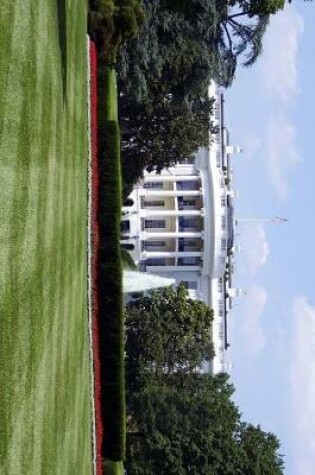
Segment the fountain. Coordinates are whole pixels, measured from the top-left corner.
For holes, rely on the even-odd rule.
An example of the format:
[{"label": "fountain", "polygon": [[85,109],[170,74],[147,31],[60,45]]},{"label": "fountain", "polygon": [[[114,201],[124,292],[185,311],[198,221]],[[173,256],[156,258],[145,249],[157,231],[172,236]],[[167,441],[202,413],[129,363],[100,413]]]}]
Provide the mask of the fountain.
[{"label": "fountain", "polygon": [[143,292],[154,289],[171,286],[175,284],[175,279],[171,278],[167,278],[152,274],[148,273],[141,272],[128,270],[123,270],[123,293]]}]

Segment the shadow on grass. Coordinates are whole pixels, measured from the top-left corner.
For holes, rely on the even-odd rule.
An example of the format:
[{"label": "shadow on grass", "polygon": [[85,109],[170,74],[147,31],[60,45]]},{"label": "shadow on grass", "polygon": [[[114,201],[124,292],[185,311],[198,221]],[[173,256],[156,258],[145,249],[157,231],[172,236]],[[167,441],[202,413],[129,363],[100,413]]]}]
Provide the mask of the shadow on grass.
[{"label": "shadow on grass", "polygon": [[67,30],[66,7],[66,0],[57,0],[56,4],[57,6],[57,16],[58,38],[61,56],[62,76],[63,92],[63,96],[64,102],[67,95]]}]

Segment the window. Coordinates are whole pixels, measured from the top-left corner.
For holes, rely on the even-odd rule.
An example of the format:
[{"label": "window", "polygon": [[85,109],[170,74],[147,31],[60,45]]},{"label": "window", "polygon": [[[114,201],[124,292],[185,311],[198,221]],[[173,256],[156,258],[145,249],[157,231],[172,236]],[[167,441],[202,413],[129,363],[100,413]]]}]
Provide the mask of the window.
[{"label": "window", "polygon": [[199,265],[199,261],[200,262],[198,257],[183,257],[178,259],[178,265],[180,266]]},{"label": "window", "polygon": [[189,180],[185,181],[178,181],[177,184],[177,189],[180,190],[197,190],[199,186],[200,186],[199,181],[193,180]]},{"label": "window", "polygon": [[186,158],[180,163],[187,164],[194,164],[195,162],[195,157],[188,157],[190,158]]},{"label": "window", "polygon": [[221,251],[225,251],[227,248],[227,242],[226,238],[222,238],[221,241]]},{"label": "window", "polygon": [[163,189],[163,182],[159,182],[149,181],[150,182],[145,182],[143,186],[144,188],[153,189]]},{"label": "window", "polygon": [[200,240],[197,240],[193,238],[179,238],[179,250],[180,252],[185,251],[194,250],[200,246]]},{"label": "window", "polygon": [[123,249],[130,250],[130,251],[134,250],[134,246],[135,248],[134,244],[130,243],[122,243],[121,246]]},{"label": "window", "polygon": [[145,244],[145,249],[147,250],[148,248],[155,247],[164,247],[165,245],[165,241],[151,240],[153,241],[146,241]]},{"label": "window", "polygon": [[122,221],[120,225],[121,231],[122,233],[126,233],[130,232],[130,222],[129,220],[125,220],[123,221]]},{"label": "window", "polygon": [[226,216],[222,216],[221,219],[221,228],[222,230],[226,230],[227,227],[227,223]]},{"label": "window", "polygon": [[127,198],[124,203],[125,208],[126,207],[130,207],[134,205],[134,200],[130,198]]},{"label": "window", "polygon": [[178,197],[178,206],[179,210],[183,210],[191,207],[195,209],[197,208],[197,203],[196,199],[183,197]]},{"label": "window", "polygon": [[[221,152],[219,151],[217,152],[216,153],[216,164],[219,169],[221,166]],[[218,139],[216,143],[219,143],[219,141]]]},{"label": "window", "polygon": [[146,265],[149,266],[165,266],[165,258],[151,258],[146,260]]},{"label": "window", "polygon": [[222,294],[223,290],[223,282],[222,278],[220,278],[218,284],[218,288],[219,292],[221,292]]},{"label": "window", "polygon": [[153,207],[164,207],[165,203],[162,199],[161,201],[155,200],[157,201],[145,201],[144,204],[146,208]]},{"label": "window", "polygon": [[164,220],[145,220],[145,229],[162,228],[164,229],[166,226],[166,221]]},{"label": "window", "polygon": [[185,285],[186,289],[193,290],[197,290],[198,285],[197,281],[183,281],[184,285]]},{"label": "window", "polygon": [[180,227],[184,229],[188,228],[197,229],[199,224],[199,222],[198,218],[194,218],[180,217],[179,219],[179,223]]}]

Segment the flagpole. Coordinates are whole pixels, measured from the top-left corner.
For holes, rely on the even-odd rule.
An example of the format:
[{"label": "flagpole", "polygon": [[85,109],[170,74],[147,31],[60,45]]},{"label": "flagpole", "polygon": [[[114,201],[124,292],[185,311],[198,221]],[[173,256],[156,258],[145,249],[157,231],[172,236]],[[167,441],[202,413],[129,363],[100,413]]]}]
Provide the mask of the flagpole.
[{"label": "flagpole", "polygon": [[274,216],[276,217],[268,218],[244,218],[238,219],[236,220],[236,224],[245,223],[273,223],[278,224],[286,222],[288,222],[288,219],[280,216]]}]

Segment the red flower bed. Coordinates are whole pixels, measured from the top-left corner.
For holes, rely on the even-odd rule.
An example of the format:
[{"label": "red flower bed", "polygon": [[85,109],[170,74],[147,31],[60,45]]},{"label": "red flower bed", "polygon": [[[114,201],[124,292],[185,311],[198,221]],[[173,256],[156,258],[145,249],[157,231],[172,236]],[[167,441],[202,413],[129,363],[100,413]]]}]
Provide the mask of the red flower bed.
[{"label": "red flower bed", "polygon": [[90,40],[90,67],[91,79],[90,84],[91,88],[90,95],[90,112],[91,122],[90,127],[92,155],[92,206],[91,215],[92,229],[92,261],[91,265],[92,281],[92,303],[93,313],[92,317],[93,325],[93,348],[94,370],[94,382],[95,386],[94,390],[95,406],[96,434],[96,471],[97,475],[102,475],[102,455],[101,451],[103,439],[103,430],[101,408],[101,376],[99,342],[99,302],[98,293],[99,291],[98,280],[100,232],[99,227],[99,170],[98,165],[97,112],[97,63],[98,59],[96,45]]}]

